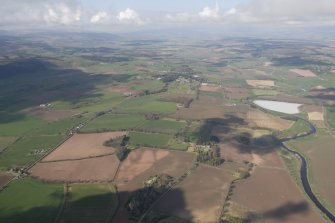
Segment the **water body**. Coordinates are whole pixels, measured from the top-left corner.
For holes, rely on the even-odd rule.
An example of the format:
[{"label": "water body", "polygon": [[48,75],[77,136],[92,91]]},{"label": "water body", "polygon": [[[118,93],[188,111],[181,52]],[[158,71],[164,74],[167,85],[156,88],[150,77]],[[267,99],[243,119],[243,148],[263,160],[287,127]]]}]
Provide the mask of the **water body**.
[{"label": "water body", "polygon": [[292,103],[275,101],[263,100],[255,100],[254,103],[259,106],[265,109],[267,109],[273,111],[279,112],[287,114],[296,114],[300,113],[299,108],[302,104]]}]

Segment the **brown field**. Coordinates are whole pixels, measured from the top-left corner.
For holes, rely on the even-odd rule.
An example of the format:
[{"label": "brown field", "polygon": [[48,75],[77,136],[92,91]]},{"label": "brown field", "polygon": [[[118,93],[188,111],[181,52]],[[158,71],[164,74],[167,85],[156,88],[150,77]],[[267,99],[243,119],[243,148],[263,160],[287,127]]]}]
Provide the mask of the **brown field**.
[{"label": "brown field", "polygon": [[297,96],[289,95],[275,95],[273,96],[261,96],[258,98],[263,99],[277,101],[289,102],[290,103],[308,104],[312,104],[314,103],[313,100],[309,99],[309,98]]},{"label": "brown field", "polygon": [[224,89],[225,97],[231,99],[235,99],[239,100],[242,99],[246,99],[249,95],[249,90],[240,86],[225,86]]},{"label": "brown field", "polygon": [[18,139],[15,137],[7,136],[9,137],[5,136],[7,137],[3,136],[5,137],[0,137],[0,152],[7,148],[10,145]]},{"label": "brown field", "polygon": [[127,159],[122,162],[115,180],[117,184],[126,184],[130,183],[133,184],[139,183],[142,188],[144,180],[153,175],[158,174],[167,174],[174,177],[179,177],[188,170],[192,166],[196,156],[192,153],[164,150],[158,149],[140,148],[142,149],[137,149],[131,152],[127,158]]},{"label": "brown field", "polygon": [[38,107],[34,107],[32,108],[26,109],[23,111],[25,114],[34,116],[39,117],[48,121],[55,121],[63,119],[71,116],[75,114],[73,111],[69,110],[51,110],[47,108]]},{"label": "brown field", "polygon": [[125,203],[127,202],[132,193],[142,188],[144,180],[151,176],[158,174],[167,174],[176,178],[180,177],[192,167],[195,160],[195,155],[192,153],[181,152],[177,151],[161,150],[157,149],[141,148],[133,151],[129,154],[126,160],[121,163],[119,170],[115,179],[118,191],[120,195],[119,199],[121,204],[114,218],[114,222],[123,222],[121,223],[129,222],[127,216],[127,211],[123,208]]},{"label": "brown field", "polygon": [[200,91],[216,92],[221,92],[223,91],[222,87],[218,85],[208,84],[202,84],[200,88]]},{"label": "brown field", "polygon": [[232,105],[224,105],[222,108],[225,114],[230,113],[235,114],[233,115],[239,114],[243,114],[243,117],[246,117],[247,113],[248,115],[249,109],[249,105],[236,105],[230,104]]},{"label": "brown field", "polygon": [[14,178],[15,177],[11,174],[6,172],[0,172],[0,188],[8,183],[10,180]]},{"label": "brown field", "polygon": [[261,70],[253,69],[246,69],[245,71],[250,75],[248,76],[253,75],[257,77],[264,78],[269,77],[269,75],[265,72]]},{"label": "brown field", "polygon": [[78,160],[50,162],[42,162],[37,164],[30,169],[29,172],[31,176],[39,179],[44,181],[53,182],[80,182],[103,181],[111,181],[113,180],[119,165],[119,160],[113,155],[103,157]]},{"label": "brown field", "polygon": [[192,222],[198,222],[207,223],[218,222],[223,204],[229,188],[230,183],[232,180],[232,176],[224,171],[216,168],[202,165],[200,165],[194,172],[161,199],[154,209],[159,212],[178,217],[183,219],[192,220]]},{"label": "brown field", "polygon": [[329,88],[319,89],[313,88],[308,92],[310,93],[310,97],[320,101],[325,104],[330,106],[334,106],[335,104],[335,93],[334,89]]},{"label": "brown field", "polygon": [[258,88],[258,87],[260,88],[264,88],[275,87],[275,82],[272,80],[247,80],[247,84],[250,86]]},{"label": "brown field", "polygon": [[333,158],[335,157],[334,142],[335,138],[328,134],[321,134],[317,137],[313,137],[313,139],[294,143],[295,146],[301,151],[308,156],[311,163],[311,170],[313,178],[313,185],[317,192],[332,206],[332,210],[335,210],[335,175],[332,173],[335,168],[335,164]]},{"label": "brown field", "polygon": [[309,112],[308,114],[309,120],[314,121],[324,121],[324,116],[323,112]]},{"label": "brown field", "polygon": [[242,163],[246,161],[255,164],[259,166],[270,166],[274,167],[281,168],[283,164],[276,151],[271,148],[257,148],[252,146],[248,146],[231,142],[227,142],[229,143],[220,144],[220,153],[222,158],[228,161],[233,161],[238,163]]},{"label": "brown field", "polygon": [[127,132],[109,132],[105,133],[81,134],[76,134],[69,139],[61,145],[54,151],[43,159],[43,161],[52,161],[61,160],[78,159],[100,156],[102,155],[111,154],[115,152],[114,148],[104,146],[103,143],[108,140],[122,136],[127,134]]},{"label": "brown field", "polygon": [[253,123],[259,127],[266,128],[274,129],[275,130],[282,131],[287,129],[291,127],[294,123],[293,121],[282,119],[273,115],[271,115],[256,109],[250,109],[248,115],[248,120]]},{"label": "brown field", "polygon": [[204,96],[200,96],[198,100],[194,100],[190,106],[189,108],[182,108],[178,109],[176,113],[169,116],[172,118],[177,119],[201,120],[211,118],[218,118],[223,117],[223,113],[222,109],[221,104],[222,103],[220,99],[214,97]]},{"label": "brown field", "polygon": [[317,77],[317,75],[311,71],[310,70],[300,69],[290,69],[290,71],[294,73],[300,75],[298,76],[307,77]]},{"label": "brown field", "polygon": [[120,85],[118,86],[111,86],[107,88],[110,91],[116,93],[124,94],[125,93],[130,93],[134,96],[140,95],[141,91],[134,90],[128,87],[129,86]]},{"label": "brown field", "polygon": [[256,167],[253,171],[251,176],[245,180],[237,183],[233,191],[233,194],[231,198],[231,205],[229,209],[229,214],[235,216],[242,217],[252,220],[249,222],[269,222],[273,223],[277,222],[302,223],[313,223],[324,222],[324,221],[315,209],[307,202],[305,197],[296,184],[291,178],[287,170],[283,169],[274,168]]}]

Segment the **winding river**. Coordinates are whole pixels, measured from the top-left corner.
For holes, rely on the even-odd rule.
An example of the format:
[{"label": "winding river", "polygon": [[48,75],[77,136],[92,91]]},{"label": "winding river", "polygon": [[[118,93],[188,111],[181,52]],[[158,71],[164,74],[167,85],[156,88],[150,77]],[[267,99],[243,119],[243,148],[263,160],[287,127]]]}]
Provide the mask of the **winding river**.
[{"label": "winding river", "polygon": [[300,176],[305,193],[306,193],[319,210],[323,213],[333,222],[335,222],[335,217],[333,213],[332,213],[321,203],[313,192],[310,185],[308,178],[308,171],[307,162],[303,155],[300,153],[286,146],[285,142],[308,136],[316,133],[316,129],[313,124],[306,120],[298,117],[297,116],[296,120],[299,119],[304,121],[308,123],[310,127],[310,131],[308,132],[303,133],[293,137],[289,137],[281,139],[281,146],[287,151],[291,153],[300,158],[301,161]]}]

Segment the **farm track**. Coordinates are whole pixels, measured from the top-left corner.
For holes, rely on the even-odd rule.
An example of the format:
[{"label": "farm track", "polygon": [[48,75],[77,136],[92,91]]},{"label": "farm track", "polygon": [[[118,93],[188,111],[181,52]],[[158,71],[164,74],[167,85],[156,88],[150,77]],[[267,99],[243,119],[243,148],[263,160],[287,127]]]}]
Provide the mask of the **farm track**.
[{"label": "farm track", "polygon": [[76,161],[90,159],[94,158],[98,158],[114,155],[115,153],[114,151],[113,153],[103,154],[104,155],[93,156],[80,158],[68,159],[56,160],[44,161],[40,161],[40,163],[51,163],[55,162],[70,161]]},{"label": "farm track", "polygon": [[322,204],[314,193],[311,187],[308,177],[308,167],[307,162],[304,156],[300,153],[288,147],[285,143],[286,142],[305,137],[312,135],[316,133],[316,129],[313,124],[306,120],[298,117],[296,118],[304,121],[308,123],[310,127],[310,131],[293,137],[290,137],[284,138],[280,140],[282,148],[294,155],[300,158],[301,162],[300,173],[300,177],[302,182],[303,188],[305,192],[318,209],[324,214],[333,222],[335,222],[335,215],[332,213]]}]

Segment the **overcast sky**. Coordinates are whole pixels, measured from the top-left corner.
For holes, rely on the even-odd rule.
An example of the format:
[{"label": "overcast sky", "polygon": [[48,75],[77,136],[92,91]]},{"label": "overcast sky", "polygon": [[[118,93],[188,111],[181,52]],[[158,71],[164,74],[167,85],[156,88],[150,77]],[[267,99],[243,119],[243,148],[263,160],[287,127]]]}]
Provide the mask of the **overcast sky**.
[{"label": "overcast sky", "polygon": [[0,29],[11,28],[11,29],[32,28],[73,28],[85,30],[103,29],[105,31],[127,28],[142,27],[166,27],[181,26],[185,25],[189,26],[208,25],[212,27],[239,26],[266,26],[277,27],[331,26],[335,26],[335,0],[216,0],[124,0],[23,0],[0,0]]}]

